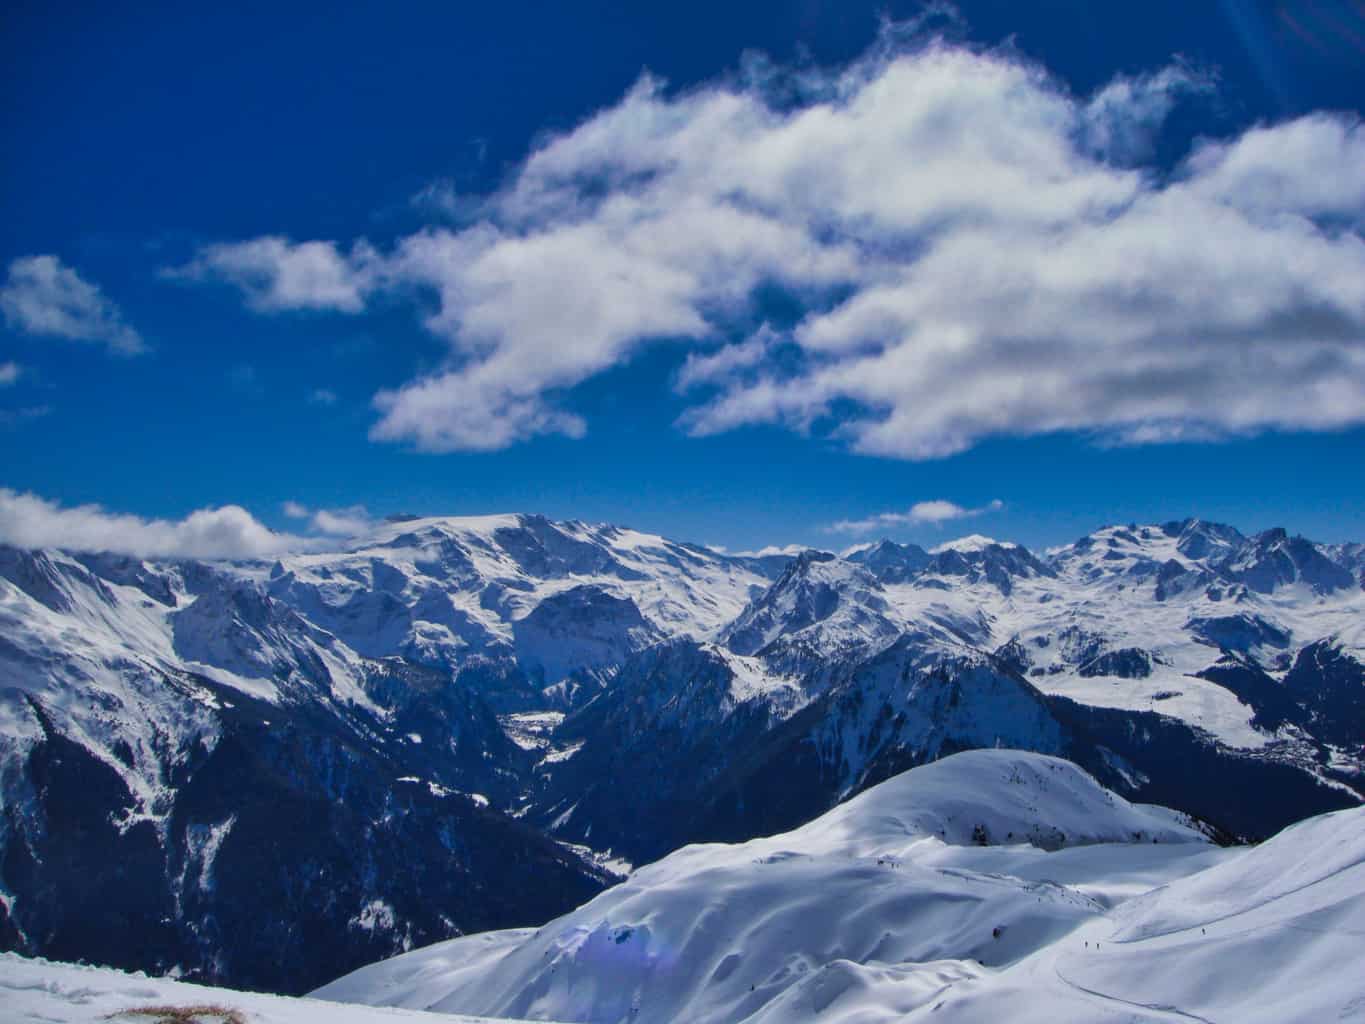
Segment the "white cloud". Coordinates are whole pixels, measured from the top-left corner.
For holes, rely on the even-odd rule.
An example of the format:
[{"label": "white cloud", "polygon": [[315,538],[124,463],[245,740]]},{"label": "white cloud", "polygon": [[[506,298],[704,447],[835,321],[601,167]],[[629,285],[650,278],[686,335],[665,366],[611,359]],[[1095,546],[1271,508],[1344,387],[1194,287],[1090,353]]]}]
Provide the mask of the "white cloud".
[{"label": "white cloud", "polygon": [[373,527],[373,519],[363,505],[356,505],[335,509],[321,509],[314,511],[300,502],[289,500],[282,503],[281,509],[286,516],[293,519],[309,520],[309,528],[314,532],[336,537],[350,537],[367,532]]},{"label": "white cloud", "polygon": [[733,552],[731,557],[740,557],[759,558],[775,556],[794,556],[811,549],[807,546],[796,544],[791,544],[783,546],[771,545],[759,549]]},{"label": "white cloud", "polygon": [[1365,211],[1365,127],[1358,120],[1335,115],[1317,114],[1279,125],[1254,129],[1229,142],[1206,142],[1195,151],[1188,164],[1189,187],[1207,199],[1263,216],[1337,217],[1360,224]]},{"label": "white cloud", "polygon": [[274,532],[255,519],[246,509],[236,505],[200,509],[179,520],[153,519],[109,512],[97,505],[66,507],[35,495],[0,488],[0,542],[28,548],[52,547],[73,550],[110,551],[144,557],[241,558],[269,557],[317,544],[292,535]]},{"label": "white cloud", "polygon": [[204,246],[190,264],[166,271],[168,276],[196,280],[222,280],[240,289],[252,309],[265,313],[292,311],[329,311],[358,314],[364,307],[367,295],[376,286],[377,256],[367,242],[358,242],[345,254],[331,241],[293,242],[281,236],[267,236],[241,242]]},{"label": "white cloud", "polygon": [[676,390],[682,393],[707,384],[722,384],[735,378],[735,374],[764,365],[781,336],[768,325],[763,325],[756,333],[742,343],[728,345],[714,352],[689,354],[677,377]]},{"label": "white cloud", "polygon": [[[1220,437],[1272,428],[1322,430],[1365,422],[1365,134],[1352,116],[1320,114],[1199,145],[1172,175],[1142,162],[1161,123],[1181,97],[1212,88],[1211,80],[1179,65],[1117,80],[1083,97],[1016,56],[933,42],[910,48],[885,43],[851,66],[827,75],[800,73],[776,96],[774,69],[674,94],[648,76],[616,104],[537,147],[500,192],[481,198],[467,226],[424,229],[379,254],[368,245],[257,239],[200,256],[239,282],[258,309],[359,308],[378,290],[435,296],[426,327],[448,341],[449,359],[433,373],[375,396],[381,416],[370,436],[430,450],[494,450],[543,433],[580,437],[589,426],[570,404],[575,385],[632,359],[644,343],[664,339],[691,349],[674,386],[695,401],[679,425],[699,436],[765,422],[836,439],[861,452],[912,459],[948,456],[990,437],[1077,431],[1117,444]],[[789,331],[758,325],[760,287],[782,291],[805,311]],[[283,269],[294,260],[312,269],[292,275]]]},{"label": "white cloud", "polygon": [[372,527],[372,520],[364,506],[356,505],[341,509],[319,510],[312,516],[311,526],[315,531],[333,536],[350,537],[365,533]]},{"label": "white cloud", "polygon": [[36,255],[15,259],[10,263],[5,283],[0,289],[0,309],[7,323],[28,333],[104,343],[113,351],[123,354],[134,354],[146,350],[140,335],[125,322],[119,308],[103,294],[98,286],[85,280],[73,269],[66,266],[55,255]]},{"label": "white cloud", "polygon": [[825,528],[826,532],[860,534],[906,526],[929,525],[939,526],[946,522],[968,518],[1003,509],[1004,503],[998,498],[982,506],[970,508],[942,499],[934,499],[913,504],[906,512],[885,512],[859,520],[841,520]]},{"label": "white cloud", "polygon": [[1091,97],[1081,110],[1082,127],[1081,142],[1094,153],[1121,161],[1137,161],[1149,157],[1155,138],[1165,120],[1184,96],[1213,92],[1216,80],[1210,75],[1177,63],[1147,75],[1117,77]]},{"label": "white cloud", "polygon": [[[452,343],[452,364],[434,375],[379,395],[375,403],[384,415],[371,434],[378,440],[411,440],[426,450],[497,449],[538,434],[583,435],[583,419],[554,405],[553,395],[626,360],[650,338],[705,339],[714,332],[710,316],[742,305],[756,284],[772,276],[794,283],[836,280],[854,267],[850,254],[820,249],[801,260],[792,254],[812,248],[803,230],[723,203],[663,195],[618,197],[586,219],[572,215],[528,232],[482,225],[460,232],[431,230],[405,240],[387,266],[393,277],[434,289],[441,305],[426,325]],[[521,201],[509,195],[509,209]]]},{"label": "white cloud", "polygon": [[21,374],[21,368],[16,362],[10,361],[0,363],[0,387],[12,386],[18,379]]}]

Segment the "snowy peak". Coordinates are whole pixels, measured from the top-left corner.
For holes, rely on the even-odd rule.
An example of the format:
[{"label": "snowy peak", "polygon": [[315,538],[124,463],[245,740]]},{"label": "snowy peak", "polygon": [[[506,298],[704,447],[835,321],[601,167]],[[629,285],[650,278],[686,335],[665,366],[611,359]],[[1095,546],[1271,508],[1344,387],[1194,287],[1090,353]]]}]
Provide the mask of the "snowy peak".
[{"label": "snowy peak", "polygon": [[1215,563],[1229,557],[1245,544],[1246,538],[1233,527],[1196,518],[1188,518],[1182,521],[1173,521],[1162,525],[1161,530],[1164,535],[1175,539],[1177,550],[1187,558],[1196,561]]},{"label": "snowy peak", "polygon": [[1258,534],[1217,566],[1221,575],[1241,583],[1257,593],[1271,593],[1281,586],[1303,583],[1317,594],[1329,594],[1338,590],[1353,589],[1356,581],[1350,569],[1331,560],[1321,548],[1301,536],[1290,537],[1285,530],[1277,528]]},{"label": "snowy peak", "polygon": [[931,560],[928,552],[916,544],[900,544],[887,539],[874,544],[852,550],[845,555],[848,560],[864,566],[883,583],[902,583],[909,582],[926,568]]},{"label": "snowy peak", "polygon": [[933,837],[953,845],[984,845],[1025,842],[1047,851],[1092,843],[1207,842],[1201,831],[1177,821],[1173,812],[1157,812],[1132,804],[1102,786],[1072,762],[1047,755],[1016,750],[981,749],[962,752],[910,770],[870,788],[790,835],[795,845],[826,846],[836,842],[850,843],[841,850],[849,855],[890,850],[917,837]]},{"label": "snowy peak", "polygon": [[889,642],[899,633],[901,624],[887,600],[878,579],[865,568],[825,552],[805,551],[795,558],[782,575],[729,626],[721,638],[730,651],[740,655],[769,655],[780,641],[799,639],[806,645],[818,644],[824,654],[837,656],[841,651]]},{"label": "snowy peak", "polygon": [[993,547],[1012,547],[1017,546],[1007,542],[1000,542],[993,538],[979,534],[969,534],[937,545],[930,550],[930,554],[937,555],[951,551],[967,554],[978,553]]},{"label": "snowy peak", "polygon": [[1300,584],[1317,596],[1362,588],[1358,545],[1320,545],[1276,527],[1248,538],[1231,526],[1195,519],[1168,522],[1160,526],[1108,526],[1052,553],[1052,564],[1060,570],[1084,581],[1123,577],[1154,580],[1158,599],[1199,592],[1212,584],[1219,594],[1237,595],[1243,588],[1258,594],[1272,594],[1280,588]]},{"label": "snowy peak", "polygon": [[973,535],[934,548],[930,553],[932,557],[925,569],[925,575],[961,579],[970,584],[985,582],[994,586],[1007,596],[1012,592],[1016,580],[1055,576],[1055,571],[1022,546],[1002,543],[979,535]]},{"label": "snowy peak", "polygon": [[37,550],[33,551],[0,545],[0,577],[7,580],[30,598],[51,611],[59,613],[71,612],[77,603],[72,588],[85,588],[105,603],[114,604],[114,598],[102,580],[71,557],[58,552]]},{"label": "snowy peak", "polygon": [[584,584],[547,596],[529,614],[513,623],[517,659],[524,669],[552,683],[579,669],[600,669],[621,663],[633,653],[663,638],[663,633],[644,619],[635,603],[628,597],[618,596],[599,586]]}]

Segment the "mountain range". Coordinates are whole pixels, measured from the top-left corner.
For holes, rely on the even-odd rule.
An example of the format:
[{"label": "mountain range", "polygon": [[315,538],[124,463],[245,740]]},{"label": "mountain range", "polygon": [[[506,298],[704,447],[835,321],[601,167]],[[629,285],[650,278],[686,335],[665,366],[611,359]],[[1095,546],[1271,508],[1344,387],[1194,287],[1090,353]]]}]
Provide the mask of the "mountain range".
[{"label": "mountain range", "polygon": [[511,515],[473,518],[397,517],[334,549],[262,561],[145,560],[105,553],[0,548],[0,948],[287,993],[303,992],[365,963],[457,935],[538,925],[585,903],[627,871],[696,841],[740,842],[797,828],[880,782],[961,751],[1004,746],[1067,759],[1127,800],[1176,808],[1221,842],[1264,838],[1303,818],[1361,804],[1365,789],[1365,544],[1322,545],[1275,529],[1252,535],[1202,520],[1108,527],[1046,553],[974,536],[929,549],[886,541],[841,551],[741,557],[620,527]]}]

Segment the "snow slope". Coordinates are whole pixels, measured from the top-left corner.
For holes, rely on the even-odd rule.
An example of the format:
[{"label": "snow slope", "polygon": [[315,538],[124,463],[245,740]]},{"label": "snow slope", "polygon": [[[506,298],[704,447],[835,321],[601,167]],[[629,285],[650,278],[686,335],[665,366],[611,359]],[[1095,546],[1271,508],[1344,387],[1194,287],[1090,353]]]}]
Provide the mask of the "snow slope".
[{"label": "snow slope", "polygon": [[[206,1008],[195,1024],[385,1024],[489,1024],[479,1018],[340,1005],[319,1000],[273,996],[213,988],[112,970],[25,958],[12,954],[0,954],[0,1015],[7,1024],[91,1024],[113,1020],[154,1024],[160,1017],[144,1012],[150,1008]],[[238,1013],[237,1021],[227,1014]]]},{"label": "snow slope", "polygon": [[[1307,819],[1253,849],[1218,849],[1165,809],[1128,805],[1064,761],[1007,750],[958,754],[891,779],[800,830],[740,845],[687,847],[546,927],[473,936],[417,951],[355,972],[307,998],[295,999],[206,987],[105,969],[0,955],[0,1015],[5,1021],[67,1024],[156,1019],[148,1009],[202,1007],[204,1024],[240,1021],[264,1024],[359,1024],[363,1022],[486,1024],[509,1017],[466,1016],[460,1011],[478,1005],[517,1004],[527,1020],[610,1021],[721,1021],[748,1024],[964,1024],[1007,1020],[1033,1024],[1210,1021],[1262,1024],[1358,1020],[1365,1016],[1365,977],[1359,970],[1359,941],[1365,933],[1365,809]],[[1006,843],[980,846],[977,825]],[[1009,842],[1011,832],[1033,836],[1034,842]]]},{"label": "snow slope", "polygon": [[1254,1024],[1357,1020],[1365,1018],[1365,974],[1360,970],[1359,943],[1365,932],[1365,809],[1326,814],[1295,825],[1250,851],[1228,851],[1219,863],[1138,896],[1007,970],[952,987],[904,1020],[940,1022],[1010,1020],[1027,1022],[1082,1021],[1233,1021]]},{"label": "snow slope", "polygon": [[[1036,754],[989,750],[962,753],[891,779],[794,832],[739,844],[691,845],[636,873],[574,912],[534,931],[496,933],[454,940],[362,969],[319,990],[321,998],[490,1015],[592,1022],[873,1020],[883,997],[898,1013],[936,987],[985,976],[1063,938],[1132,893],[1231,857],[1169,812],[1129,804],[1065,761]],[[878,994],[854,1016],[829,1018],[821,1012],[862,988]],[[936,983],[900,985],[905,965],[936,964]]]}]

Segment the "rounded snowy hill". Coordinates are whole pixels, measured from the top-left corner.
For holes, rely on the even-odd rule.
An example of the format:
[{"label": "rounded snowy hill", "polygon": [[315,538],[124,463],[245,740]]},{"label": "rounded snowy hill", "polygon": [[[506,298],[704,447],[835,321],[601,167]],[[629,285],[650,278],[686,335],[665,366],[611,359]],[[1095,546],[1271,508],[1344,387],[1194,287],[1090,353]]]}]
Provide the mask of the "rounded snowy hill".
[{"label": "rounded snowy hill", "polygon": [[[965,980],[1018,961],[1075,930],[1132,892],[1187,874],[1226,855],[1172,811],[1129,804],[1065,760],[1016,751],[982,750],[962,753],[893,777],[796,831],[735,845],[690,845],[641,870],[576,911],[538,929],[491,933],[453,940],[362,969],[318,991],[322,998],[461,1013],[585,1022],[808,1020],[855,988],[877,993],[902,964],[939,964],[946,977]],[[877,1014],[827,1019],[882,1020]]]}]

